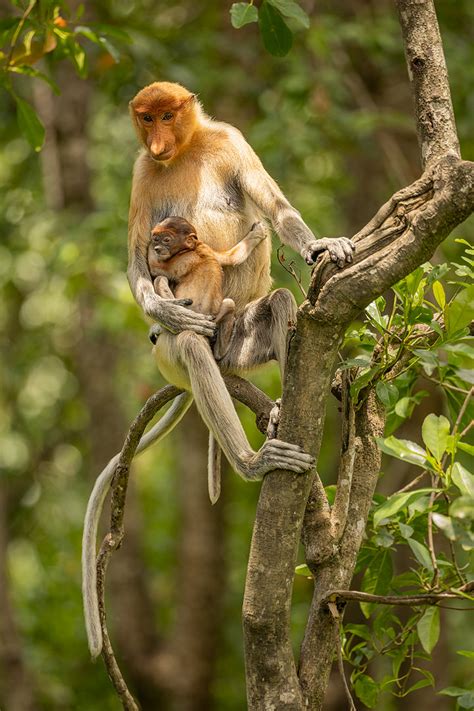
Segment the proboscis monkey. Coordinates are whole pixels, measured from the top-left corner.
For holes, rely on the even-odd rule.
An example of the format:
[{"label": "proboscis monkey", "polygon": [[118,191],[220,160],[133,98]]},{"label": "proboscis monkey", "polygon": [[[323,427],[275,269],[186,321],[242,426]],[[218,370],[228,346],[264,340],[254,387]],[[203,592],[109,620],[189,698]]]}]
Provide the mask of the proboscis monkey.
[{"label": "proboscis monkey", "polygon": [[[167,357],[171,382],[191,392],[201,415],[234,469],[246,479],[255,480],[274,468],[302,472],[312,467],[313,459],[296,446],[276,439],[266,441],[258,452],[252,451],[219,371],[242,373],[275,358],[283,374],[286,360],[288,324],[295,321],[296,304],[290,292],[284,289],[271,292],[270,263],[271,242],[269,236],[256,247],[243,264],[224,269],[223,296],[235,301],[236,319],[229,347],[218,368],[206,337],[214,335],[215,321],[208,315],[195,312],[179,299],[164,299],[156,294],[146,259],[152,226],[172,215],[180,215],[191,222],[208,245],[216,250],[224,251],[236,245],[255,222],[268,221],[283,243],[293,247],[311,266],[321,252],[328,251],[332,260],[340,266],[352,261],[353,245],[348,239],[317,239],[264,168],[258,157],[236,128],[208,117],[194,94],[177,83],[156,82],[141,90],[130,103],[131,118],[142,147],[134,169],[129,219],[129,281],[133,294],[144,312],[163,327],[162,361]],[[95,540],[100,512],[113,475],[113,467],[110,462],[97,481],[89,501],[83,539],[83,591],[88,638],[92,657],[100,653],[102,640],[95,583]],[[143,443],[142,448],[163,437],[183,415],[192,398],[183,393]],[[176,334],[171,340],[166,333]]]},{"label": "proboscis monkey", "polygon": [[[219,326],[214,351],[217,360],[221,359],[227,350],[234,323],[235,302],[223,296],[223,267],[241,265],[261,241],[265,239],[266,233],[261,223],[255,223],[249,232],[237,245],[223,252],[214,250],[199,239],[193,226],[184,218],[173,216],[167,218],[154,227],[148,249],[148,266],[153,280],[155,292],[164,299],[189,299],[190,308],[196,312],[213,316]],[[159,339],[155,352],[158,361],[160,348],[163,339]]]}]

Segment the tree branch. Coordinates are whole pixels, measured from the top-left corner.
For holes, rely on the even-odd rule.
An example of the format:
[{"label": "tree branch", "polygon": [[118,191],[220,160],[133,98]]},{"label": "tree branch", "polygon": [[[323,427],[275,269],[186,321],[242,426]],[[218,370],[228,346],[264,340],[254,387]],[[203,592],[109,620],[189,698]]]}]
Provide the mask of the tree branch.
[{"label": "tree branch", "polygon": [[[395,194],[354,238],[357,244],[353,263],[340,271],[323,258],[315,270],[307,300],[299,310],[295,335],[290,344],[287,374],[283,392],[279,436],[318,456],[333,368],[345,327],[373,300],[432,256],[439,243],[472,212],[474,205],[474,164],[460,160],[443,53],[432,0],[398,0],[407,55],[418,71],[413,84],[425,173],[414,183]],[[316,579],[314,597],[301,654],[298,679],[289,634],[292,582],[303,517],[309,495],[321,523],[318,541],[325,543],[329,509],[322,485],[316,473],[299,478],[287,472],[272,472],[263,480],[250,552],[243,612],[249,710],[268,708],[289,709],[321,709],[335,650],[334,622],[320,604],[335,584],[345,589],[350,582],[363,535],[380,466],[380,457],[373,436],[382,436],[384,417],[372,391],[362,409],[356,413],[356,455],[347,522],[338,550],[319,564],[308,562]],[[421,36],[429,38],[427,47]]]},{"label": "tree branch", "polygon": [[368,603],[374,603],[386,605],[408,606],[427,605],[435,605],[445,600],[455,599],[460,600],[466,600],[466,595],[455,593],[437,593],[419,594],[403,596],[395,595],[387,595],[387,596],[371,594],[359,591],[349,590],[332,590],[320,604],[325,605],[336,602],[353,600]]},{"label": "tree branch", "polygon": [[423,167],[428,166],[442,156],[450,154],[460,158],[460,151],[451,98],[446,64],[433,0],[397,0],[397,4],[404,43],[408,73],[414,97],[416,122]]},{"label": "tree branch", "polygon": [[[138,707],[124,680],[114,654],[107,628],[105,601],[105,583],[107,567],[112,553],[120,547],[124,536],[123,522],[130,467],[147,425],[164,405],[182,392],[177,387],[167,385],[148,399],[130,426],[124,444],[115,464],[115,472],[111,487],[112,491],[110,524],[108,533],[104,537],[97,559],[97,591],[103,640],[102,654],[109,676],[126,711],[138,711]],[[270,412],[274,402],[254,385],[237,376],[225,376],[225,381],[231,396],[241,402],[254,411],[259,429],[265,433]]]},{"label": "tree branch", "polygon": [[344,371],[342,377],[342,415],[341,450],[337,480],[337,485],[335,498],[331,513],[331,527],[335,542],[339,541],[345,528],[349,506],[355,455],[355,417],[353,404],[350,395],[350,382],[349,371]]}]

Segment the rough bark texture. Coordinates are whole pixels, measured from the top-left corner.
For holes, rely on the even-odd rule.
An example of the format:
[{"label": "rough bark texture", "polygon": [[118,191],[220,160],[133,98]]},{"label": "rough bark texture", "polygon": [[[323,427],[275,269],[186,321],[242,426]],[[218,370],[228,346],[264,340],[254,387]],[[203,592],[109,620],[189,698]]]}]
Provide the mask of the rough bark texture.
[{"label": "rough bark texture", "polygon": [[[344,329],[369,303],[431,256],[438,245],[474,209],[474,164],[461,161],[442,47],[432,0],[398,0],[400,19],[413,91],[424,173],[419,180],[395,194],[354,238],[357,248],[353,264],[339,271],[325,259],[315,271],[307,301],[299,311],[296,332],[290,346],[288,372],[283,395],[279,437],[298,444],[318,457],[334,362]],[[372,392],[357,415],[355,425],[356,450],[347,521],[340,540],[333,533],[330,508],[317,473],[302,477],[276,471],[265,477],[258,506],[249,562],[243,612],[248,704],[251,711],[281,709],[321,709],[336,648],[337,626],[324,601],[329,591],[341,586],[349,586],[365,527],[380,464],[374,438],[383,434],[383,420]],[[289,635],[291,594],[297,550],[303,523],[308,562],[315,576],[314,596],[297,673]]]},{"label": "rough bark texture", "polygon": [[397,0],[399,15],[404,41],[404,45],[409,77],[412,84],[415,104],[415,115],[423,167],[426,167],[440,156],[450,153],[460,158],[460,149],[455,124],[446,64],[434,4],[431,0]]}]

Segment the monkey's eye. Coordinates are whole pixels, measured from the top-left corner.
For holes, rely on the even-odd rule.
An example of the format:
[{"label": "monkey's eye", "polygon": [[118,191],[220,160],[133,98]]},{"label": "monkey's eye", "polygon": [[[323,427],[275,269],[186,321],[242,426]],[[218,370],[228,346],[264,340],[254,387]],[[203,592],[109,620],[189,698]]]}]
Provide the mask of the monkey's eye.
[{"label": "monkey's eye", "polygon": [[144,122],[148,123],[152,123],[153,121],[153,117],[149,114],[143,114],[142,119]]},{"label": "monkey's eye", "polygon": [[161,120],[164,121],[168,121],[172,119],[174,115],[173,114],[172,112],[166,112],[161,116]]}]

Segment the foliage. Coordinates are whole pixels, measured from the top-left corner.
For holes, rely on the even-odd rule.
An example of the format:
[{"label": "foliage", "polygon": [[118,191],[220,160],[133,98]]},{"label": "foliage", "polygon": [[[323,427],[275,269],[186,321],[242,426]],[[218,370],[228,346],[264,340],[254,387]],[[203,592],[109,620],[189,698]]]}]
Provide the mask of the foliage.
[{"label": "foliage", "polygon": [[[361,580],[361,591],[381,595],[395,594],[404,595],[432,592],[456,592],[467,582],[468,562],[474,548],[474,474],[467,469],[466,456],[474,451],[468,440],[474,421],[473,381],[474,363],[474,345],[470,330],[474,316],[472,249],[465,240],[457,240],[465,249],[458,264],[425,264],[395,286],[387,298],[379,298],[367,308],[365,321],[349,329],[345,347],[354,354],[341,365],[352,373],[351,395],[358,404],[375,385],[378,398],[387,410],[386,437],[378,442],[383,452],[422,471],[410,483],[388,497],[376,494],[367,532],[367,539],[359,553],[358,570],[364,573]],[[418,608],[404,621],[389,608],[361,602],[362,612],[372,625],[346,625],[344,650],[347,661],[355,667],[351,677],[356,695],[369,708],[378,707],[380,693],[388,691],[401,697],[424,686],[436,684],[433,675],[423,662],[427,662],[440,636],[440,611],[438,607]],[[429,412],[423,419],[418,441],[397,438],[393,433],[403,425],[429,393],[420,387],[420,381],[439,387],[445,398],[448,417]],[[382,678],[378,682],[367,673],[367,667],[376,654],[388,659]],[[394,554],[408,561],[409,569],[395,575],[394,569]],[[469,692],[463,689],[458,701],[459,708],[468,708]]]},{"label": "foliage", "polygon": [[88,64],[83,42],[84,38],[95,45],[118,63],[121,55],[109,37],[124,42],[129,42],[129,37],[125,31],[101,24],[85,25],[79,22],[84,11],[84,5],[80,5],[75,13],[71,14],[67,6],[54,0],[43,2],[39,0],[30,0],[26,5],[19,1],[14,3],[14,14],[1,20],[0,26],[0,87],[8,91],[16,103],[18,124],[26,139],[35,150],[39,151],[44,144],[45,129],[33,107],[17,94],[13,80],[14,75],[22,75],[35,78],[45,82],[58,94],[60,90],[50,74],[37,68],[45,63],[46,59],[57,61],[63,59],[70,61],[81,78],[88,77]]},{"label": "foliage", "polygon": [[[160,385],[149,357],[145,326],[132,300],[125,277],[127,208],[131,167],[136,149],[126,110],[127,101],[139,87],[158,77],[180,81],[198,91],[210,113],[239,126],[312,228],[319,234],[352,234],[401,181],[381,141],[388,131],[405,156],[417,155],[395,13],[383,3],[361,3],[354,13],[317,8],[311,24],[296,2],[235,3],[231,11],[232,26],[223,3],[128,3],[102,1],[80,12],[58,2],[15,2],[1,22],[0,81],[4,90],[0,104],[0,184],[4,204],[0,219],[0,325],[2,332],[0,447],[1,484],[8,492],[8,567],[10,592],[28,665],[37,685],[38,709],[116,709],[116,700],[100,665],[90,665],[83,629],[80,595],[79,549],[83,512],[93,478],[121,437],[94,444],[95,425],[101,414],[94,399],[103,392],[112,402],[120,434],[147,395]],[[431,589],[435,572],[429,551],[428,516],[431,510],[440,589],[454,589],[461,583],[449,549],[453,545],[461,577],[468,559],[471,478],[468,459],[473,447],[464,431],[473,413],[471,404],[456,429],[472,363],[472,342],[468,334],[470,253],[451,239],[436,261],[451,260],[452,268],[426,265],[369,308],[366,322],[354,324],[345,341],[346,367],[354,371],[353,394],[359,400],[370,382],[388,411],[387,431],[382,446],[406,457],[387,457],[381,484],[389,495],[377,494],[358,568],[363,588],[382,594]],[[435,650],[439,610],[415,609],[407,618],[391,607],[365,606],[364,623],[346,622],[344,656],[353,666],[353,684],[360,699],[381,709],[390,708],[385,689],[402,695],[415,685],[432,684],[427,648]],[[34,90],[38,83],[56,90],[63,87],[60,68],[70,64],[91,90],[93,109],[86,130],[92,204],[87,213],[44,207],[50,178],[35,151],[42,143],[42,130],[36,117]],[[175,439],[144,456],[135,470],[147,582],[158,611],[158,633],[166,636],[176,613],[177,547],[181,522],[179,478],[179,449]],[[245,566],[258,489],[228,476],[225,507],[228,578],[225,587],[225,617],[213,690],[216,708],[227,711],[245,707],[240,612]],[[463,0],[453,9],[440,3],[439,10],[464,156],[474,157],[470,107],[473,77],[464,69],[474,63],[474,45],[465,32],[473,20],[473,3]],[[448,687],[439,692],[462,708],[473,707],[469,680],[473,652],[465,649],[466,613],[440,610],[440,629],[451,649]],[[301,638],[311,592],[306,566],[295,581],[293,618],[295,646]],[[336,406],[330,402],[328,433],[319,464],[328,481],[334,481]],[[400,493],[402,464],[421,472],[427,469],[419,488]],[[279,392],[278,370],[270,368],[256,376],[256,382],[273,397]],[[252,40],[258,27],[264,43],[273,41],[280,52],[292,42],[292,53],[275,59]],[[277,284],[291,287],[300,300],[299,288],[275,260],[273,271]],[[107,346],[114,355],[97,377],[96,361]],[[247,412],[240,413],[255,446],[261,441]],[[306,285],[308,273],[296,256],[295,268]],[[468,239],[473,232],[472,222],[461,233]]]},{"label": "foliage", "polygon": [[287,22],[294,28],[310,28],[310,19],[306,13],[295,0],[262,0],[260,7],[255,6],[253,0],[248,3],[242,2],[234,3],[230,10],[232,25],[237,29],[254,22],[258,22],[263,43],[268,52],[275,56],[280,57],[287,55],[293,44],[293,34]]}]

